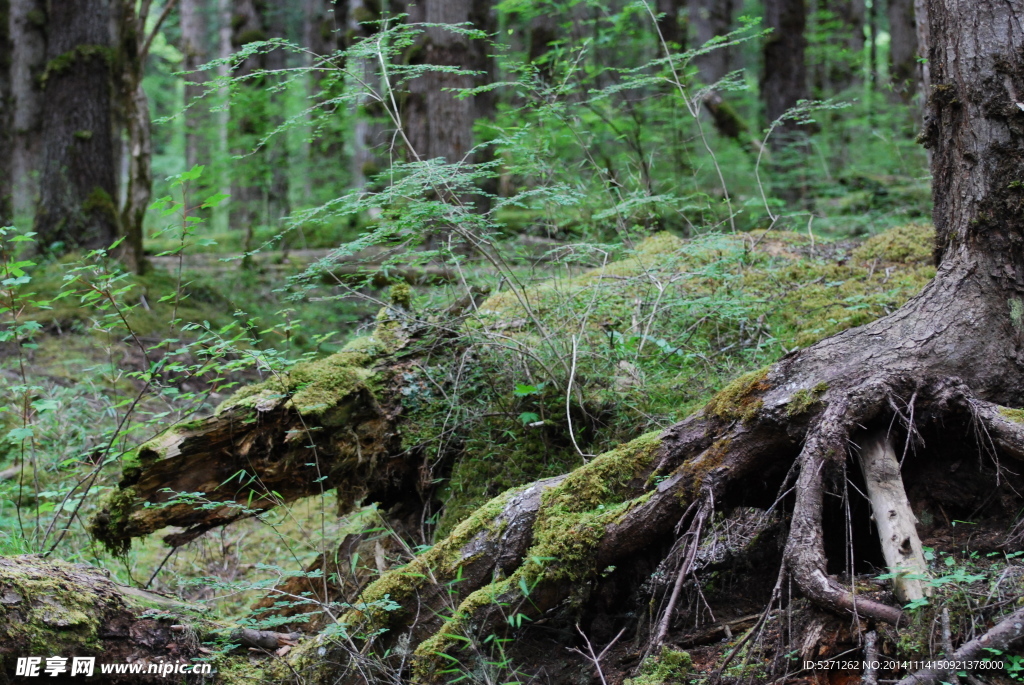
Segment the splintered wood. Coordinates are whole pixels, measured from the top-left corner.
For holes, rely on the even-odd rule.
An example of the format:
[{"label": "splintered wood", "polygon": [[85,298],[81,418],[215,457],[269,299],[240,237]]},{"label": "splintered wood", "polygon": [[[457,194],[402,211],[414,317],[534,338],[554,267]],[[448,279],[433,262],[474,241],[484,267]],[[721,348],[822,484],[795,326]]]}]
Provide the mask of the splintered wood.
[{"label": "splintered wood", "polygon": [[923,578],[928,573],[920,539],[916,529],[917,521],[906,494],[898,461],[891,442],[885,431],[877,431],[868,434],[862,439],[859,459],[879,536],[884,557],[890,572],[894,574],[893,583],[896,596],[904,604],[931,596],[932,589]]}]

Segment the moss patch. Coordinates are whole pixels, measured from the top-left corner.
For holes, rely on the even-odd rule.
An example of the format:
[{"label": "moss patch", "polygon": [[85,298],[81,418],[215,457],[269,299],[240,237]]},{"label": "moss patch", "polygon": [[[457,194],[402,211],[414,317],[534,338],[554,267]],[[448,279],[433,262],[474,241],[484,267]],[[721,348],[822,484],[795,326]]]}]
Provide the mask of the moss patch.
[{"label": "moss patch", "polygon": [[106,549],[116,556],[124,556],[131,547],[131,537],[128,532],[131,512],[135,501],[136,490],[129,488],[115,488],[105,497],[100,506],[100,512],[92,520],[89,527],[90,534],[97,540],[103,544]]},{"label": "moss patch", "polygon": [[828,384],[823,382],[810,389],[801,389],[793,393],[786,410],[788,416],[793,417],[804,413],[813,406],[818,403],[821,398],[828,389]]},{"label": "moss patch", "polygon": [[1020,409],[1004,407],[999,407],[998,411],[1003,416],[1012,422],[1024,424],[1024,409]]},{"label": "moss patch", "polygon": [[663,645],[661,652],[656,656],[649,656],[644,660],[636,677],[623,680],[625,685],[666,685],[672,683],[686,683],[684,679],[691,670],[692,660],[688,653],[671,649]]},{"label": "moss patch", "polygon": [[931,225],[914,223],[892,229],[869,239],[854,251],[854,258],[860,260],[876,260],[911,265],[924,265],[931,262],[936,233]]},{"label": "moss patch", "polygon": [[706,406],[707,412],[728,421],[737,420],[748,421],[762,408],[763,403],[759,396],[767,391],[770,387],[766,380],[769,370],[769,366],[764,368],[744,374],[732,382],[713,397]]}]

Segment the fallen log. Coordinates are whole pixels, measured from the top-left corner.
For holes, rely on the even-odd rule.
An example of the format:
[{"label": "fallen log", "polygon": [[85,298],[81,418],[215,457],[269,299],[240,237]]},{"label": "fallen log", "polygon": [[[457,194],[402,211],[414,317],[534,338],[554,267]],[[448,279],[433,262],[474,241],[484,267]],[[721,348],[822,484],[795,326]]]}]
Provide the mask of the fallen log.
[{"label": "fallen log", "polygon": [[[53,678],[44,672],[49,657],[59,658],[54,665],[70,670],[74,657],[95,657],[93,677],[88,682],[168,682],[160,674],[160,668],[185,665],[204,655],[201,639],[216,626],[200,616],[195,608],[169,597],[114,583],[104,570],[86,565],[47,560],[37,554],[0,558],[0,682],[13,681],[19,660],[37,656],[40,675]],[[101,673],[101,664],[141,664],[142,672],[119,676]],[[149,672],[150,665],[157,667],[157,672]]]}]

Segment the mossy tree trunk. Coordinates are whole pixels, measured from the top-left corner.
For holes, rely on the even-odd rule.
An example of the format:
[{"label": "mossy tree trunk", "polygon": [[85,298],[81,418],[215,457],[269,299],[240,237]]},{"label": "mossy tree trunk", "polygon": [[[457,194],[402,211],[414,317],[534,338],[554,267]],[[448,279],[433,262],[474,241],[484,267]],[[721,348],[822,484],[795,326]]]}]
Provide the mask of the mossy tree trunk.
[{"label": "mossy tree trunk", "polygon": [[48,2],[46,66],[43,76],[42,141],[40,188],[34,226],[41,248],[48,250],[56,243],[63,244],[63,250],[108,248],[118,236],[120,219],[117,206],[118,198],[113,115],[112,71],[115,53],[111,32],[111,0],[85,0],[74,2]]},{"label": "mossy tree trunk", "polygon": [[146,674],[117,677],[102,674],[99,664],[122,664],[137,662],[144,664],[184,664],[199,654],[200,643],[215,626],[200,618],[189,606],[157,594],[116,584],[110,580],[106,571],[89,566],[50,561],[33,555],[0,558],[0,682],[17,682],[24,678],[14,676],[18,657],[43,657],[39,675],[45,677],[46,657],[63,656],[69,669],[72,657],[94,657],[96,661],[90,682],[169,682],[158,674]]}]

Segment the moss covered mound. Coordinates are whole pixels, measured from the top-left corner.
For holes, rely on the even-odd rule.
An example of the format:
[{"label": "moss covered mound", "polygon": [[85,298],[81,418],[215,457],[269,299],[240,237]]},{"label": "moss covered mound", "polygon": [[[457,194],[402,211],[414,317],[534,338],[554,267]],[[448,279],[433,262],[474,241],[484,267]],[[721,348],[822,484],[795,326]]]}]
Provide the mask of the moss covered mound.
[{"label": "moss covered mound", "polygon": [[[571,270],[523,290],[497,292],[479,306],[480,315],[465,325],[466,334],[480,343],[472,364],[462,365],[458,385],[448,385],[445,392],[458,406],[455,415],[445,402],[408,402],[407,446],[460,442],[463,455],[455,461],[444,495],[447,501],[442,533],[482,502],[509,487],[572,470],[583,462],[579,452],[598,454],[644,431],[661,429],[700,408],[733,379],[766,366],[793,349],[886,315],[919,291],[935,275],[930,256],[934,239],[931,227],[911,223],[862,242],[826,243],[804,234],[778,232],[704,236],[686,241],[668,233],[657,233],[599,268]],[[760,378],[750,376],[721,396],[713,409],[735,420],[756,409]],[[432,372],[434,383],[442,384],[456,375],[449,366]],[[818,398],[807,396],[792,412],[802,412]],[[571,370],[573,386],[567,412],[566,391]],[[454,420],[460,421],[457,434],[451,434]],[[436,387],[424,379],[423,388]]]}]

